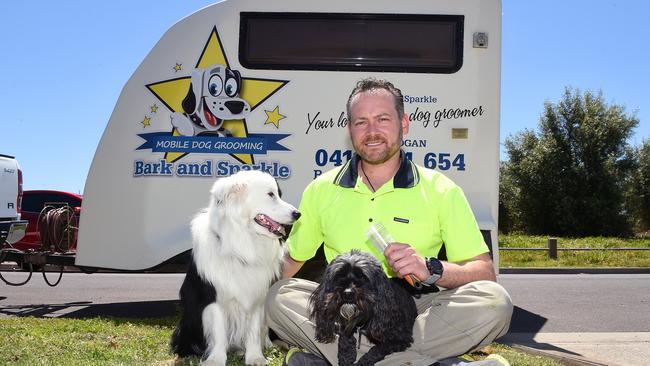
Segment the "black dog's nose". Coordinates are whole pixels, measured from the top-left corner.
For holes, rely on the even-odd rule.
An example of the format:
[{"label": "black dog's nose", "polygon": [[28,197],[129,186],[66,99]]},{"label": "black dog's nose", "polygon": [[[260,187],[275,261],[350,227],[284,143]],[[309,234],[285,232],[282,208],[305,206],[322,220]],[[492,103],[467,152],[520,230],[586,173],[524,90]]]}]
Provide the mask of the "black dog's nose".
[{"label": "black dog's nose", "polygon": [[240,101],[226,101],[224,104],[232,114],[239,114],[244,108],[244,103]]},{"label": "black dog's nose", "polygon": [[293,211],[292,213],[292,217],[296,220],[300,218],[301,214],[299,211]]},{"label": "black dog's nose", "polygon": [[353,301],[354,299],[354,293],[352,289],[350,288],[346,288],[343,292],[343,296],[342,296],[344,301]]}]

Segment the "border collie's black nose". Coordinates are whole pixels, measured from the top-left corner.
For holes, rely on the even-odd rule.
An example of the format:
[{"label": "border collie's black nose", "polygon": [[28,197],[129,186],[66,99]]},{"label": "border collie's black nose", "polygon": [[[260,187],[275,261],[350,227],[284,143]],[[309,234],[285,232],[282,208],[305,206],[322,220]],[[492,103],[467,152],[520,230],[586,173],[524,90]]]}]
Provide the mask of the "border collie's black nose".
[{"label": "border collie's black nose", "polygon": [[292,213],[292,217],[296,220],[300,218],[301,214],[299,211],[293,211]]}]

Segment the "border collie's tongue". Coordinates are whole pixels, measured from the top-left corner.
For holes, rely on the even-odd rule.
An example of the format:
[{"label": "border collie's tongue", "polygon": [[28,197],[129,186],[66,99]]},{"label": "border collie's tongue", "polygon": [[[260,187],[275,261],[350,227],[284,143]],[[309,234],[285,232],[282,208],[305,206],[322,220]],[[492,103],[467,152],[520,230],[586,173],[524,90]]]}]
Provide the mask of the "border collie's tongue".
[{"label": "border collie's tongue", "polygon": [[266,228],[270,232],[276,235],[281,236],[285,236],[285,231],[284,227],[269,217],[263,214],[257,214],[255,218],[256,223]]}]

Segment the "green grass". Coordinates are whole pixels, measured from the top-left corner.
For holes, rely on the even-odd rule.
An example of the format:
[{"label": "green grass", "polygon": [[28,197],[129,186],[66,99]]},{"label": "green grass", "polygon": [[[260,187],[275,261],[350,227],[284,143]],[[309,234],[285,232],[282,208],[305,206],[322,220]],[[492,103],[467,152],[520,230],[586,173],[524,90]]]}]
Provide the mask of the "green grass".
[{"label": "green grass", "polygon": [[[176,321],[175,317],[155,319],[127,319],[105,318],[78,319],[18,317],[0,318],[0,365],[63,365],[67,366],[84,365],[100,365],[104,366],[119,365],[146,365],[195,366],[199,363],[197,358],[179,360],[170,353],[168,343]],[[497,352],[508,359],[513,366],[561,366],[553,360],[527,354],[503,345],[494,344],[480,352],[464,356],[468,360],[481,360],[489,353]],[[280,366],[285,353],[277,348],[272,348],[264,351],[270,366]],[[228,361],[229,366],[244,366],[242,355],[230,354]]]},{"label": "green grass", "polygon": [[[502,250],[500,254],[500,268],[525,267],[650,267],[650,251],[572,251],[558,250],[558,260],[549,260],[547,251],[510,251]],[[597,237],[587,237],[585,238],[557,238],[557,248],[650,248],[650,238],[632,239]],[[499,235],[499,248],[547,248],[548,236],[534,236],[515,234]]]},{"label": "green grass", "polygon": [[[170,317],[158,319],[130,319],[100,318],[84,319],[4,318],[0,319],[0,337],[3,341],[0,345],[0,365],[103,365],[198,365],[198,358],[179,360],[169,352],[169,340],[177,319]],[[280,366],[283,355],[276,348],[265,352],[270,364]],[[228,365],[244,365],[243,357],[232,354]]]},{"label": "green grass", "polygon": [[99,318],[85,320],[69,319],[7,318],[0,320],[0,338],[4,340],[0,346],[0,359],[12,365],[119,365],[156,364],[171,359],[167,349],[167,344],[173,322],[171,318],[142,320],[106,319]]}]

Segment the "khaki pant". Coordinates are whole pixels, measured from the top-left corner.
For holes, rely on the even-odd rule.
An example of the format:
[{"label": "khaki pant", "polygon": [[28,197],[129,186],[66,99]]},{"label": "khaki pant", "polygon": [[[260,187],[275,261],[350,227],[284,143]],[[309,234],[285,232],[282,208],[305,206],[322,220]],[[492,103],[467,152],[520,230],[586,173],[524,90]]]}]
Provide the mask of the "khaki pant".
[{"label": "khaki pant", "polygon": [[[413,329],[414,342],[408,350],[387,356],[378,366],[399,365],[429,365],[433,362],[481,348],[507,332],[509,326],[513,308],[510,297],[503,287],[491,281],[476,281],[458,288],[425,295],[415,301],[419,313]],[[266,310],[270,328],[284,341],[303,348],[314,354],[321,355],[333,365],[338,365],[337,357],[338,347],[336,343],[327,344],[315,342],[315,325],[309,318],[309,297],[318,284],[311,281],[293,278],[279,281],[272,286],[267,297]],[[373,345],[362,335],[358,351],[358,358],[369,350]]]}]

